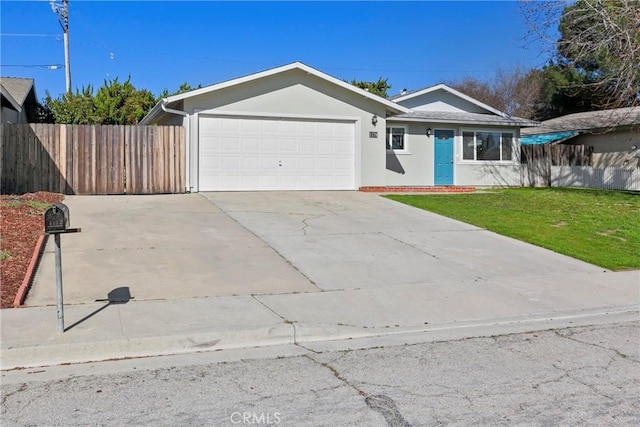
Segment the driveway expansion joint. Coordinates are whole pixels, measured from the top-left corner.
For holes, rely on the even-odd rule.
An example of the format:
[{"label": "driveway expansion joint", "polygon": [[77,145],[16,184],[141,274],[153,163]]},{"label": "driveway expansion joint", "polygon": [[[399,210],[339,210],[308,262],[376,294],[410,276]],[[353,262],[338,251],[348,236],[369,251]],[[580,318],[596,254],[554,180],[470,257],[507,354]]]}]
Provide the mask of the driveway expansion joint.
[{"label": "driveway expansion joint", "polygon": [[380,234],[386,237],[399,243],[407,246],[413,249],[430,256],[435,259],[439,260],[440,258],[437,256],[428,252],[421,248],[415,245],[413,245],[393,236],[388,234],[384,232],[382,232],[378,234]]}]

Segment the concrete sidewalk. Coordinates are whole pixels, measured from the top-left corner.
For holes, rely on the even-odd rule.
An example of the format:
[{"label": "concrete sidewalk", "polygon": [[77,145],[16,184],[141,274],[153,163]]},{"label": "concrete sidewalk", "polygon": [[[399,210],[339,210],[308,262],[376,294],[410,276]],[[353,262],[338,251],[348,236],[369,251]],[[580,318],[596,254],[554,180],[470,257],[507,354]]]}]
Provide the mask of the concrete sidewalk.
[{"label": "concrete sidewalk", "polygon": [[[481,287],[474,283],[447,283],[403,286],[399,288],[348,290],[310,293],[254,296],[231,296],[153,301],[133,301],[123,304],[99,303],[65,306],[66,333],[56,333],[56,308],[52,306],[2,310],[0,316],[2,327],[1,370],[72,363],[211,351],[235,348],[297,344],[320,350],[328,348],[356,348],[394,343],[398,344],[539,330],[550,328],[639,319],[638,307],[640,271],[617,273],[579,273],[551,279],[534,279],[528,283],[497,280],[484,283]],[[537,294],[522,290],[538,288]]]}]

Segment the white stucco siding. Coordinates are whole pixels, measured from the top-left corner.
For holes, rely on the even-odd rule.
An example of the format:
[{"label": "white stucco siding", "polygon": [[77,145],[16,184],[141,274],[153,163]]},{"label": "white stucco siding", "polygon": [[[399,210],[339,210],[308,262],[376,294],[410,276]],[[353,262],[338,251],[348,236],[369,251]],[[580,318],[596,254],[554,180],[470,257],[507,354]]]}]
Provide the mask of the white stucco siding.
[{"label": "white stucco siding", "polygon": [[492,164],[487,162],[483,164],[460,164],[456,165],[455,176],[456,185],[461,186],[519,186],[522,184],[521,173],[521,165],[510,165]]},{"label": "white stucco siding", "polygon": [[[184,100],[184,110],[191,114],[205,116],[226,115],[230,114],[286,118],[295,117],[307,119],[338,120],[347,120],[356,124],[356,181],[359,186],[379,186],[385,183],[385,148],[384,135],[386,110],[384,106],[370,99],[348,91],[322,79],[298,70],[290,71],[251,81]],[[372,115],[379,117],[376,127],[372,123]],[[370,132],[378,132],[378,138],[370,138]]]},{"label": "white stucco siding", "polygon": [[433,186],[434,178],[433,143],[433,136],[429,137],[426,136],[426,129],[433,126],[433,124],[415,123],[402,123],[394,122],[388,125],[407,127],[408,131],[405,142],[406,146],[406,153],[387,151],[386,158],[386,186]]},{"label": "white stucco siding", "polygon": [[420,95],[403,101],[398,101],[399,104],[417,111],[433,111],[456,112],[479,113],[487,113],[487,111],[479,106],[443,90],[437,90],[435,91]]}]

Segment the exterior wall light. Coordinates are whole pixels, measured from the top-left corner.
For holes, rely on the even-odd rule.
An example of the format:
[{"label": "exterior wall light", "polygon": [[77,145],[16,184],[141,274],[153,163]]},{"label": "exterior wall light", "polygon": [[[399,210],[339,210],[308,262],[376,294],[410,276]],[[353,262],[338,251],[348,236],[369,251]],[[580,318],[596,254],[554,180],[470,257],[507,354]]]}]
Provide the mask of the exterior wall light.
[{"label": "exterior wall light", "polygon": [[429,137],[431,136],[432,130],[430,127],[428,128],[427,128],[426,132],[426,136]]},{"label": "exterior wall light", "polygon": [[373,126],[377,126],[376,125],[378,121],[378,117],[374,114],[372,117],[371,122]]}]

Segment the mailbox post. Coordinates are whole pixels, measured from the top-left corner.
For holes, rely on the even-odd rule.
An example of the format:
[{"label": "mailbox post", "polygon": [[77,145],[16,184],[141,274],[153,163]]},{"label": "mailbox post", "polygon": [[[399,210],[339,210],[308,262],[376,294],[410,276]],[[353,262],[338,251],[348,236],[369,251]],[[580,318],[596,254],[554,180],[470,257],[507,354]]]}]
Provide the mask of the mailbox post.
[{"label": "mailbox post", "polygon": [[64,332],[63,290],[62,273],[61,248],[61,243],[60,234],[67,233],[80,232],[81,228],[73,229],[69,228],[70,221],[69,208],[65,205],[60,203],[54,205],[46,210],[44,216],[45,234],[49,235],[53,234],[55,242],[56,287],[57,311],[57,330],[60,334]]}]

